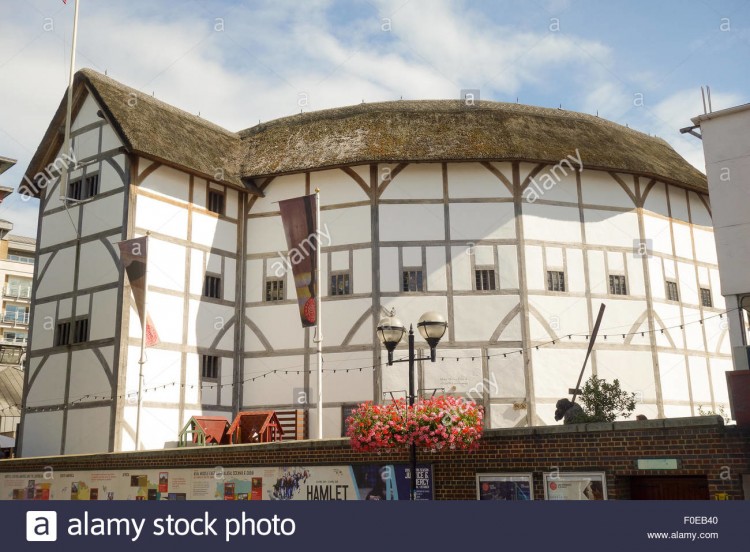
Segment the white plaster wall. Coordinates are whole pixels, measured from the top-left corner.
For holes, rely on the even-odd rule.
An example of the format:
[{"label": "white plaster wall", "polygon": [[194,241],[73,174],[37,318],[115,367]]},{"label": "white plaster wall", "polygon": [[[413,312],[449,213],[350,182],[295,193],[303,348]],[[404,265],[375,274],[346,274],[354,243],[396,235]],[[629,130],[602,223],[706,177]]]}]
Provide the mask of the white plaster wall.
[{"label": "white plaster wall", "polygon": [[442,169],[440,164],[409,164],[391,180],[380,198],[384,200],[399,199],[443,199]]},{"label": "white plaster wall", "polygon": [[[602,171],[588,170],[584,168],[581,174],[581,191],[582,199],[584,204],[618,207],[632,209],[634,205],[632,200],[627,193],[609,174]],[[585,159],[583,159],[584,163],[585,168]]]},{"label": "white plaster wall", "polygon": [[[186,173],[164,165],[162,165],[146,177],[140,184],[140,189],[145,189],[172,200],[177,200],[183,202],[187,205],[190,195],[190,176]],[[145,159],[141,161],[141,172],[142,174],[148,167],[148,163]]]},{"label": "white plaster wall", "polygon": [[[511,193],[503,182],[488,169],[478,163],[448,163],[449,198],[459,198],[496,198],[500,197],[511,198]],[[506,177],[508,181],[512,183],[512,172],[507,164],[492,163],[494,167]]]},{"label": "white plaster wall", "polygon": [[[154,199],[143,195],[138,195],[136,200],[135,223],[137,227],[180,239],[187,239],[188,211],[183,207]],[[193,235],[197,237],[197,229],[194,225]]]},{"label": "white plaster wall", "polygon": [[[369,247],[364,249],[356,249],[353,253],[353,293],[372,293],[372,281],[373,277],[372,266],[372,251]],[[429,264],[430,255],[428,250],[428,268]]]},{"label": "white plaster wall", "polygon": [[40,407],[53,405],[62,403],[64,399],[64,395],[66,375],[67,353],[51,354],[42,367],[35,370],[32,374],[36,373],[36,379],[33,385],[28,392],[26,403],[27,407]]},{"label": "white plaster wall", "polygon": [[[416,205],[402,204],[386,204],[379,207],[380,211],[379,236],[381,241],[405,241],[444,240],[445,236],[443,205],[431,204],[420,204]],[[365,239],[369,240],[370,224],[369,216],[365,217],[365,213],[369,214],[369,208],[357,208],[362,211],[360,216],[367,228]]]},{"label": "white plaster wall", "polygon": [[91,299],[92,303],[91,308],[91,319],[89,325],[89,336],[90,340],[94,340],[114,338],[116,330],[117,318],[117,303],[118,289],[110,289],[92,294]]},{"label": "white plaster wall", "polygon": [[[111,256],[110,252],[102,241],[91,241],[82,244],[80,249],[78,286],[79,290],[115,282],[119,279],[118,261]],[[117,246],[113,244],[113,249],[119,253]],[[119,241],[119,237],[115,237],[113,241]]]},{"label": "white plaster wall", "polygon": [[58,455],[60,451],[63,417],[63,411],[52,411],[54,412],[32,413],[27,413],[24,417],[23,452],[23,457],[36,457]]},{"label": "white plaster wall", "polygon": [[504,239],[515,238],[514,204],[510,202],[502,203],[451,203],[450,208],[450,228],[451,238],[455,240]]},{"label": "white plaster wall", "polygon": [[107,406],[103,408],[71,409],[68,414],[65,448],[65,454],[84,454],[105,451],[109,449],[109,442],[111,411]]},{"label": "white plaster wall", "polygon": [[223,250],[229,252],[235,252],[237,248],[237,233],[236,224],[219,218],[215,215],[203,214],[194,211],[192,221],[192,237],[194,242],[205,246]]},{"label": "white plaster wall", "polygon": [[[327,206],[362,201],[370,201],[360,186],[350,175],[340,169],[318,171],[310,173],[310,189],[312,194],[316,188],[320,188],[320,196],[321,208]],[[352,168],[369,187],[369,169],[365,166]],[[279,183],[273,182],[271,187],[276,187]],[[289,195],[281,199],[287,199],[295,196]],[[292,186],[286,185],[287,191]],[[304,191],[298,195],[303,195]],[[278,204],[275,209],[278,210]]]}]

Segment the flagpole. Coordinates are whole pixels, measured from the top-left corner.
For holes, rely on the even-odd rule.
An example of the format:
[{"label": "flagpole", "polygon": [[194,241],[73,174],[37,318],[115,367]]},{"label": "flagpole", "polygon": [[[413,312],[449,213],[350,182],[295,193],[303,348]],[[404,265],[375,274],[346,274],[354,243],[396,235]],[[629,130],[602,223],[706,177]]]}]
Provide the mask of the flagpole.
[{"label": "flagpole", "polygon": [[[148,266],[146,257],[144,272],[144,292],[143,309],[142,332],[140,347],[139,368],[138,393],[137,414],[136,424],[135,447],[136,451],[140,450],[140,432],[142,404],[143,376],[143,369],[146,362],[145,347],[146,349],[146,331],[148,316],[147,305],[148,283]],[[148,251],[148,237],[151,232],[146,232],[146,251]]]},{"label": "flagpole", "polygon": [[[71,128],[72,110],[73,87],[75,71],[75,62],[77,39],[78,20],[79,12],[79,0],[75,0],[74,13],[74,19],[69,74],[69,80],[67,94],[66,116],[63,149],[63,153],[67,155],[70,151]],[[67,163],[65,163],[62,170],[60,188],[60,197],[61,201],[65,202],[67,197],[68,173],[69,172]]]},{"label": "flagpole", "polygon": [[322,296],[322,285],[320,277],[321,271],[321,253],[320,230],[320,191],[318,187],[315,189],[316,199],[316,288],[316,333],[317,355],[317,405],[318,439],[323,439],[323,397],[322,354],[323,349],[322,320],[321,312]]}]

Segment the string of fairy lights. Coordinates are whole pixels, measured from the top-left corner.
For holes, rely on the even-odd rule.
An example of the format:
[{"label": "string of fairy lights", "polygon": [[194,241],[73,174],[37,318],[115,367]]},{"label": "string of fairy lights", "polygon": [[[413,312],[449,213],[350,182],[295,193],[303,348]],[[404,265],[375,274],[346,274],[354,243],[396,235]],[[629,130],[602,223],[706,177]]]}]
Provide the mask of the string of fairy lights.
[{"label": "string of fairy lights", "polygon": [[[202,383],[188,384],[174,381],[142,389],[143,394],[173,387],[185,389],[218,390],[260,380],[272,375],[299,375],[316,371],[297,366],[268,370],[236,382],[222,383]],[[469,355],[457,356],[444,354],[439,356],[440,361],[453,360],[457,361],[469,359],[473,362],[481,359],[504,358],[527,354],[533,350],[556,345],[566,340],[571,341],[575,338],[582,338],[587,341],[591,338],[591,333],[570,333],[523,348],[483,355]],[[683,329],[687,326],[695,324],[703,325],[707,321],[717,318],[722,319],[726,315],[739,309],[739,307],[695,320],[658,328],[629,332],[603,333],[597,335],[606,341],[611,338],[626,340],[630,337],[651,335],[658,333],[663,334],[670,330]],[[102,394],[86,394],[68,401],[67,405],[53,406],[27,407],[21,404],[13,404],[0,409],[0,413],[13,412],[17,410],[37,412],[59,411],[76,404],[100,401],[113,401],[112,394]],[[382,362],[354,367],[342,368],[323,368],[323,373],[360,373],[367,370],[373,370],[388,365]],[[138,397],[138,390],[114,396],[120,400],[128,400]],[[324,354],[323,364],[342,361],[340,359],[327,361]]]}]

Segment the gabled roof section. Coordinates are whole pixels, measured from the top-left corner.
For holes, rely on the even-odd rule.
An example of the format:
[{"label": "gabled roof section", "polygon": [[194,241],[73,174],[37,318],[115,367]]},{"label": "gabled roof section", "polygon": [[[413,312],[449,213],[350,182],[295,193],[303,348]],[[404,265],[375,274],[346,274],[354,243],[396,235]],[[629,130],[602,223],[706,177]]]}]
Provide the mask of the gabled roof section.
[{"label": "gabled roof section", "polygon": [[[73,94],[73,118],[79,112],[87,93],[91,93],[98,103],[105,118],[115,129],[127,150],[178,168],[184,168],[212,180],[244,188],[242,181],[227,163],[227,158],[236,158],[233,150],[239,146],[239,136],[199,117],[188,113],[90,69],[82,69],[75,74]],[[26,178],[33,181],[35,175],[53,162],[63,143],[67,94],[65,94],[26,172]]]}]

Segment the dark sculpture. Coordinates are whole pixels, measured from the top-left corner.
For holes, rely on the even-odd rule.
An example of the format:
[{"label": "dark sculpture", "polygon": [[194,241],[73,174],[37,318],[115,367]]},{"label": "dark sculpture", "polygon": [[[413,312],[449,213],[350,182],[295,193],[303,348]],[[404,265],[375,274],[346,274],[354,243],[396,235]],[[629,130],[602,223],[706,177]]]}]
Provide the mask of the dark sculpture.
[{"label": "dark sculpture", "polygon": [[584,412],[580,405],[571,401],[568,399],[561,399],[556,403],[555,420],[558,421],[562,418],[565,425],[579,423],[584,419]]}]

